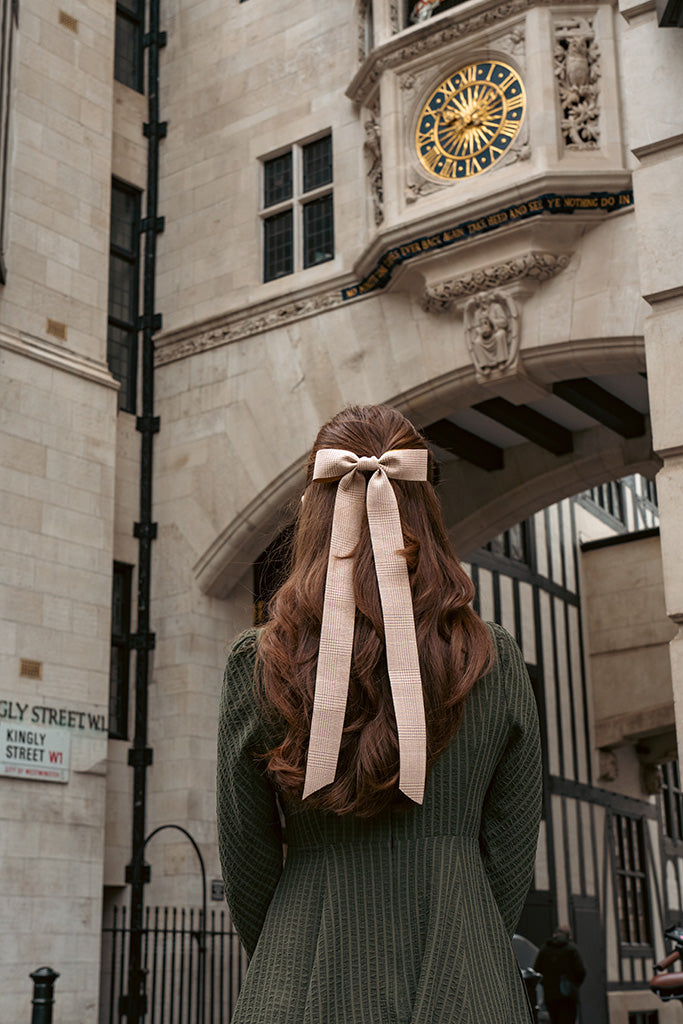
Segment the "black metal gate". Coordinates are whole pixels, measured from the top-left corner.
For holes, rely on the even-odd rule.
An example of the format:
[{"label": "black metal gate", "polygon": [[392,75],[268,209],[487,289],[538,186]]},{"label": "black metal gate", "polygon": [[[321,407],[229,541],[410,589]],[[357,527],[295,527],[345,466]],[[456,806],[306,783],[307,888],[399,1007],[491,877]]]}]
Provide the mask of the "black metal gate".
[{"label": "black metal gate", "polygon": [[[225,911],[211,911],[207,917],[206,932],[202,930],[201,910],[172,907],[147,907],[145,914],[142,936],[142,961],[146,976],[147,1009],[142,1018],[144,1024],[228,1024],[247,965],[246,955]],[[110,923],[103,928],[102,973],[100,1007],[100,1024],[120,1024],[119,999],[126,991],[130,926],[125,907],[115,907]]]}]

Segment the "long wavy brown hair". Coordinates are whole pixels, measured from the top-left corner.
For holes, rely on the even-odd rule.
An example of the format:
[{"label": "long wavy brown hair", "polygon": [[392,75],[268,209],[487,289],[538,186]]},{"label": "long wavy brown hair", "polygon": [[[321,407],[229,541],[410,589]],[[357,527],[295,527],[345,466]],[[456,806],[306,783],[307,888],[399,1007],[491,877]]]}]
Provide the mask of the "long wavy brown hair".
[{"label": "long wavy brown hair", "polygon": [[[259,640],[257,684],[265,713],[280,725],[281,741],[266,754],[266,767],[285,796],[302,795],[313,703],[336,481],[311,481],[315,457],[320,447],[350,450],[358,456],[377,456],[394,449],[428,448],[424,439],[401,413],[384,405],[346,408],[321,428],[308,460],[306,489],[295,526],[290,574],[273,599],[270,617]],[[493,649],[489,630],[470,606],[474,593],[473,584],[460,565],[449,542],[433,485],[433,458],[430,451],[428,482],[390,480],[397,496],[410,578],[426,713],[428,770],[458,730],[467,694],[492,663]],[[386,664],[382,612],[368,525],[365,519],[354,555],[354,588],[357,607],[348,700],[337,773],[333,783],[309,797],[305,803],[343,814],[372,817],[390,804],[409,804],[398,788],[399,764],[397,730]]]}]

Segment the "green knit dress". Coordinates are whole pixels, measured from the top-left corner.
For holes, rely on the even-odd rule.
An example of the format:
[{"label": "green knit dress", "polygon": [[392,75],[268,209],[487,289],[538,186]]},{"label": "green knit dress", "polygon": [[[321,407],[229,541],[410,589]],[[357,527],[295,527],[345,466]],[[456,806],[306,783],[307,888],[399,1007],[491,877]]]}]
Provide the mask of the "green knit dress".
[{"label": "green knit dress", "polygon": [[500,626],[492,625],[497,652],[496,667],[476,684],[467,699],[461,728],[429,773],[423,805],[406,810],[390,810],[370,820],[322,812],[288,801],[285,809],[287,853],[283,869],[282,834],[275,791],[253,756],[268,745],[252,685],[258,631],[247,631],[235,643],[228,659],[220,708],[217,787],[218,839],[227,899],[236,928],[251,958],[232,1024],[529,1024],[531,1015],[510,941],[532,879],[541,807],[541,767],[537,710],[523,659],[513,639]]}]

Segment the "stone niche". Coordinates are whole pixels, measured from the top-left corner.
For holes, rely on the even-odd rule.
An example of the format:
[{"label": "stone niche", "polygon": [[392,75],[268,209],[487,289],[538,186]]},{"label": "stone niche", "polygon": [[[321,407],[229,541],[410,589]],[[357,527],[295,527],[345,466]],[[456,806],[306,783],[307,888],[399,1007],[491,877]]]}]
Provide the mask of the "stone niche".
[{"label": "stone niche", "polygon": [[631,743],[641,765],[641,781],[645,792],[656,792],[656,765],[676,757],[674,706],[668,644],[677,631],[665,610],[661,552],[658,530],[612,538],[583,545],[581,558],[585,614],[592,684],[595,743],[601,754],[601,773],[610,782],[610,754],[618,747]]}]

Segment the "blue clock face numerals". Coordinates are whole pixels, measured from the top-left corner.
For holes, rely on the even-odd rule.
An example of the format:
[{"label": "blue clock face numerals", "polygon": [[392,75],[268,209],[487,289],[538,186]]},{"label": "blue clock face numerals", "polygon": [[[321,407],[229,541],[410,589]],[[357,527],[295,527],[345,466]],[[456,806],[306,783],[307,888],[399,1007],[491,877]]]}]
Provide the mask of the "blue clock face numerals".
[{"label": "blue clock face numerals", "polygon": [[418,121],[415,140],[417,154],[423,166],[431,173],[443,179],[469,177],[486,170],[504,156],[518,133],[524,116],[526,98],[522,80],[515,70],[503,62],[483,61],[463,67],[437,87],[424,106]]}]

